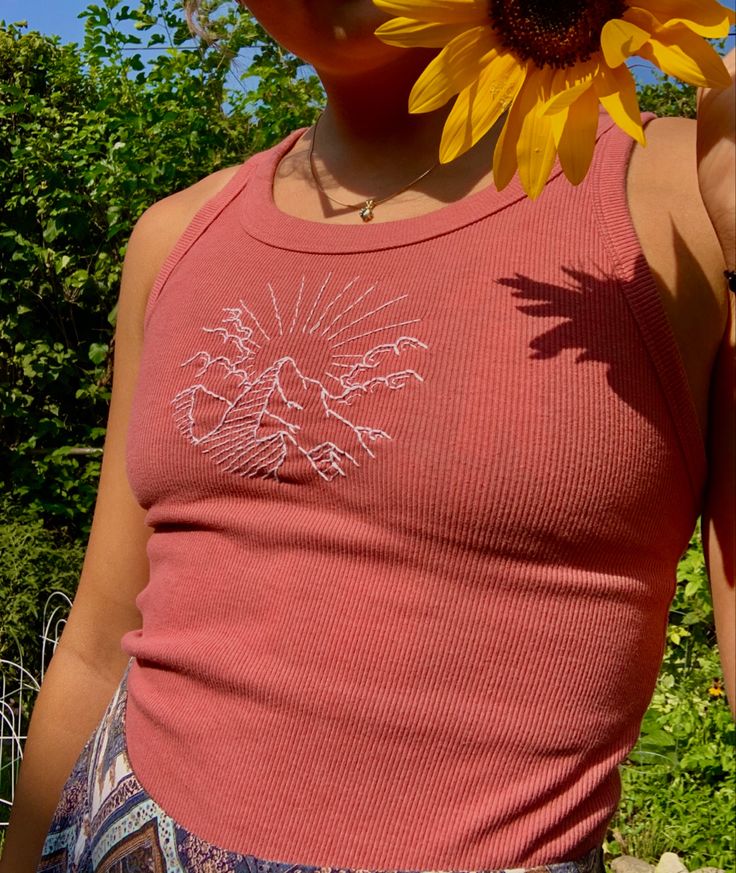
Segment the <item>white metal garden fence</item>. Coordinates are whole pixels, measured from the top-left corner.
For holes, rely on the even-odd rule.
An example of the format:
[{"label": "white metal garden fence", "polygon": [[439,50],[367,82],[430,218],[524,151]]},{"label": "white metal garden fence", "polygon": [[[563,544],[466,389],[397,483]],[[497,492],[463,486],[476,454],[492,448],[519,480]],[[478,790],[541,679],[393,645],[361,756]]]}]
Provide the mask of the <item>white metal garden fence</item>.
[{"label": "white metal garden fence", "polygon": [[0,827],[7,826],[28,727],[28,716],[43,679],[45,671],[58,643],[72,603],[64,593],[56,591],[49,596],[44,606],[42,624],[40,664],[34,669],[24,663],[22,652],[18,649],[18,662],[0,658]]}]

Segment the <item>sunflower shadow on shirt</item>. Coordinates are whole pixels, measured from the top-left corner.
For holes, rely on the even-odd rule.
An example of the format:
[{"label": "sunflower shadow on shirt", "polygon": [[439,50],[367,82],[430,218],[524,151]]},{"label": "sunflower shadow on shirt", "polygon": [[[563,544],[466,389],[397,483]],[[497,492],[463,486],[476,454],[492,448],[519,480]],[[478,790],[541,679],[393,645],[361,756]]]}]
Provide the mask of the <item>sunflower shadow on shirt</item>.
[{"label": "sunflower shadow on shirt", "polygon": [[[576,363],[596,362],[606,365],[606,381],[618,397],[657,428],[661,426],[660,419],[653,412],[651,397],[632,369],[631,343],[634,338],[644,352],[647,365],[656,369],[652,353],[652,342],[663,343],[665,350],[670,343],[675,354],[657,356],[667,368],[680,367],[686,378],[685,390],[689,392],[687,376],[671,322],[659,290],[665,283],[640,254],[628,281],[612,275],[601,268],[594,272],[563,266],[562,270],[569,279],[567,284],[555,284],[518,273],[513,277],[499,277],[497,283],[518,290],[512,295],[524,303],[516,308],[529,317],[565,319],[538,335],[530,342],[531,358],[542,361],[554,358],[567,350],[577,350]],[[677,299],[687,303],[697,297],[705,318],[712,318],[712,295],[704,295],[701,290],[710,283],[702,267],[673,225],[672,229],[677,257],[675,293]],[[642,308],[656,310],[655,324],[660,321],[664,329],[653,337],[642,329]],[[641,296],[643,284],[645,300],[637,307],[631,302],[635,293]],[[617,341],[616,332],[623,338]]]}]

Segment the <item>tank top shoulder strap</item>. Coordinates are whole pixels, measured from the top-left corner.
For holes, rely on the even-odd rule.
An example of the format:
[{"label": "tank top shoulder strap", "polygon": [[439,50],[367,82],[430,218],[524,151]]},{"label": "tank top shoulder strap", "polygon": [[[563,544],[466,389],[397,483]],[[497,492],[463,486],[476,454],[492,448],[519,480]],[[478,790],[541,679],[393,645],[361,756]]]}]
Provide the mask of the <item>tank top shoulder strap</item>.
[{"label": "tank top shoulder strap", "polygon": [[[602,233],[604,244],[656,372],[670,410],[680,447],[689,475],[696,507],[699,512],[706,469],[706,456],[704,440],[687,374],[673,330],[664,308],[659,291],[638,239],[629,208],[626,183],[629,163],[636,142],[608,118],[603,124],[591,171],[591,191],[597,223]],[[642,113],[645,128],[656,116],[652,113]]]},{"label": "tank top shoulder strap", "polygon": [[252,175],[258,161],[266,153],[259,153],[247,159],[236,171],[220,191],[203,204],[196,213],[166,258],[156,278],[149,294],[144,317],[144,330],[148,323],[154,306],[173,270],[185,254],[230,203],[243,191]]}]

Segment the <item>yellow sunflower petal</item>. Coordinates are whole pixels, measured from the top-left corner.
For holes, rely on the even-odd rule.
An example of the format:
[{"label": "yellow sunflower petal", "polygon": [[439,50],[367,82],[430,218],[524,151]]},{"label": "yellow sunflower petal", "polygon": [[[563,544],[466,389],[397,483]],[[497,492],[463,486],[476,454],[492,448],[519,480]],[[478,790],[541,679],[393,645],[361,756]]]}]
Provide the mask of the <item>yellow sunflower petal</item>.
[{"label": "yellow sunflower petal", "polygon": [[619,127],[642,145],[646,144],[634,79],[628,67],[624,65],[611,69],[605,63],[601,63],[597,74],[594,80],[594,88],[597,96],[604,108]]},{"label": "yellow sunflower petal", "polygon": [[525,191],[531,199],[536,199],[541,193],[548,178],[555,160],[556,151],[550,117],[544,114],[545,105],[549,99],[554,71],[550,68],[542,68],[525,80],[523,105],[525,109],[517,144],[517,157],[520,180]]},{"label": "yellow sunflower petal", "polygon": [[518,164],[516,153],[516,143],[522,120],[520,113],[516,110],[517,99],[511,108],[501,131],[494,150],[493,165],[493,181],[497,190],[501,191],[509,184],[517,170]]},{"label": "yellow sunflower petal", "polygon": [[581,183],[589,170],[595,146],[599,114],[598,108],[599,104],[595,91],[591,88],[586,91],[568,108],[566,122],[561,132],[555,137],[559,159],[565,175],[574,186]]},{"label": "yellow sunflower petal", "polygon": [[497,54],[483,70],[477,80],[460,93],[445,123],[440,149],[440,162],[445,163],[451,161],[471,148],[493,125],[514,100],[523,81],[525,68],[512,53]]},{"label": "yellow sunflower petal", "polygon": [[699,87],[709,87],[724,88],[731,86],[731,78],[721,58],[709,43],[683,25],[660,28],[638,52],[640,56],[656,65],[667,74]]},{"label": "yellow sunflower petal", "polygon": [[696,33],[704,37],[715,38],[727,36],[730,26],[736,22],[736,14],[731,10],[723,6],[715,0],[666,0],[634,0],[631,8],[642,8],[650,12],[663,24],[685,24]]},{"label": "yellow sunflower petal", "polygon": [[551,86],[551,98],[547,103],[544,110],[546,114],[553,114],[567,108],[573,103],[587,90],[592,86],[594,77],[598,67],[598,63],[595,59],[556,71]]},{"label": "yellow sunflower petal", "polygon": [[405,47],[443,47],[467,28],[467,24],[454,24],[423,22],[407,18],[393,18],[376,29],[375,35],[385,43]]},{"label": "yellow sunflower petal", "polygon": [[487,0],[374,0],[374,4],[384,11],[394,16],[405,17],[427,22],[468,24],[487,22]]},{"label": "yellow sunflower petal", "polygon": [[453,96],[469,86],[480,74],[488,60],[498,48],[498,40],[488,26],[477,26],[465,29],[449,43],[442,50],[428,65],[414,84],[409,97],[409,112],[420,113],[431,111],[443,105]]},{"label": "yellow sunflower petal", "polygon": [[551,127],[554,141],[557,148],[558,146],[563,134],[569,113],[570,106],[567,106],[550,115]]},{"label": "yellow sunflower petal", "polygon": [[621,19],[609,19],[604,25],[601,31],[601,47],[605,60],[609,67],[615,68],[623,64],[629,56],[636,53],[650,39],[650,32],[629,21]]}]

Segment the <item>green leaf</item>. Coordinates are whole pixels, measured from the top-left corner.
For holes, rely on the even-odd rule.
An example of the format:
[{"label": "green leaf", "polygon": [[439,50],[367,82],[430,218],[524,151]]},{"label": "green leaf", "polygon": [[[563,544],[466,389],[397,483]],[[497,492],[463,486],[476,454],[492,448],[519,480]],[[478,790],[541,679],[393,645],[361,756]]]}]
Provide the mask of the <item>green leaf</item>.
[{"label": "green leaf", "polygon": [[99,365],[105,362],[108,356],[109,348],[107,344],[93,343],[89,347],[88,357],[94,364]]}]

